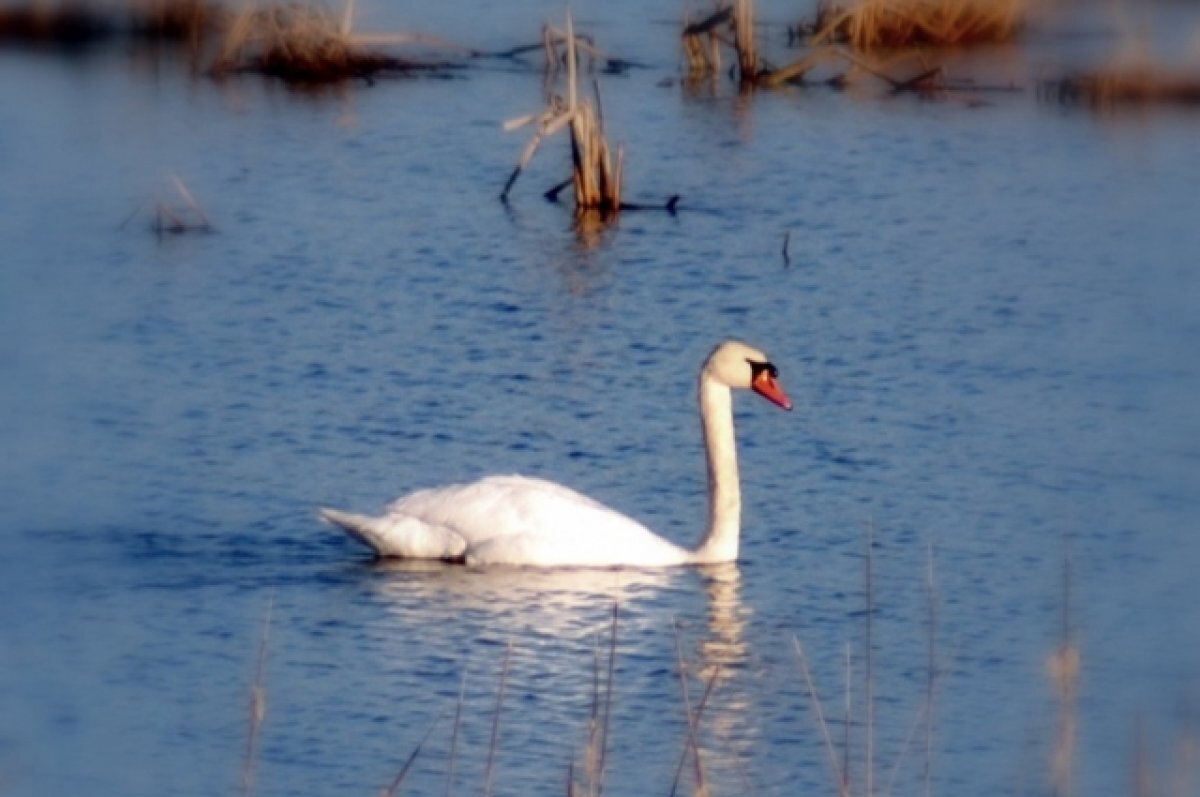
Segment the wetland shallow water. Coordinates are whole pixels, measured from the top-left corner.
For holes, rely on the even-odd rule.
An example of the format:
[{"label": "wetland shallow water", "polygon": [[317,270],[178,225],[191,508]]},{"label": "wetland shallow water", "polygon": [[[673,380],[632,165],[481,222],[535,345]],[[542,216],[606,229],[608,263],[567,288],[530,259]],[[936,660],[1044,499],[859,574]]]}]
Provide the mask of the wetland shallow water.
[{"label": "wetland shallow water", "polygon": [[[840,720],[847,643],[861,701],[865,537],[874,529],[874,679],[879,781],[895,775],[897,794],[921,789],[924,737],[905,746],[926,694],[926,553],[933,547],[938,605],[933,781],[937,793],[1007,794],[1044,785],[1058,710],[1043,665],[1061,638],[1064,557],[1071,556],[1071,624],[1082,654],[1078,783],[1082,794],[1125,794],[1139,716],[1164,771],[1177,733],[1195,733],[1200,667],[1200,409],[1200,225],[1196,225],[1200,116],[1169,111],[1104,116],[1037,102],[1031,91],[991,96],[987,105],[851,96],[819,88],[740,96],[728,82],[694,92],[676,84],[675,28],[627,2],[576,13],[609,48],[649,67],[600,79],[609,133],[627,146],[626,191],[634,201],[682,195],[680,214],[628,213],[608,229],[581,229],[539,193],[565,176],[565,142],[548,143],[505,206],[495,199],[527,135],[502,132],[499,122],[541,107],[540,73],[504,65],[306,93],[254,78],[193,81],[180,66],[111,49],[76,57],[0,51],[0,507],[0,794],[213,794],[236,789],[262,625],[272,602],[257,794],[378,793],[434,720],[443,717],[405,786],[413,793],[443,791],[454,703],[465,678],[466,698],[456,791],[480,788],[504,650],[513,646],[495,773],[497,794],[562,794],[567,764],[584,743],[597,648],[603,658],[614,597],[620,600],[607,793],[667,793],[686,737],[674,628],[693,682],[721,669],[701,729],[714,794],[835,793],[792,643],[801,639],[830,712]],[[748,396],[736,405],[745,503],[742,562],[714,570],[539,572],[378,564],[314,519],[318,504],[370,510],[411,489],[506,471],[551,477],[622,509],[678,542],[693,542],[703,522],[704,480],[694,396],[695,369],[715,341],[738,335],[770,351],[798,408],[787,416]],[[446,36],[482,19],[501,45],[523,43],[556,8],[537,2],[475,9],[440,3],[420,27]],[[167,174],[181,175],[215,220],[213,234],[156,237],[148,228],[152,202],[171,198]]]}]

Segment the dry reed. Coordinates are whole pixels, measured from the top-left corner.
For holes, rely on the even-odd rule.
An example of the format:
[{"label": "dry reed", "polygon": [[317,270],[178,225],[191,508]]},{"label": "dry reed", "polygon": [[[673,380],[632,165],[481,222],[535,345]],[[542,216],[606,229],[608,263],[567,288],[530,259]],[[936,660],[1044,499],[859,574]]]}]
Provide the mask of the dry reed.
[{"label": "dry reed", "polygon": [[499,743],[499,736],[500,718],[507,686],[512,654],[512,646],[510,642],[506,647],[495,706],[484,776],[484,786],[483,793],[484,797],[490,797],[493,788],[496,759]]},{"label": "dry reed", "polygon": [[211,66],[211,73],[217,77],[240,72],[256,72],[296,82],[323,82],[370,76],[385,70],[401,71],[421,67],[417,62],[385,54],[367,46],[350,32],[347,15],[340,18],[321,8],[289,3],[256,8],[248,7],[239,12],[226,28],[219,50]]},{"label": "dry reed", "polygon": [[241,797],[248,797],[254,792],[255,776],[259,739],[266,712],[265,674],[269,635],[276,595],[272,589],[269,599],[262,630],[257,659],[255,677],[250,696],[247,740],[241,780]]},{"label": "dry reed", "polygon": [[156,234],[180,234],[198,232],[205,233],[212,232],[214,228],[210,218],[179,176],[170,174],[170,181],[182,199],[183,204],[173,206],[161,201],[156,204],[152,228]]},{"label": "dry reed", "polygon": [[1073,639],[1071,616],[1071,560],[1069,556],[1064,559],[1062,621],[1059,646],[1046,662],[1047,672],[1055,688],[1059,703],[1058,727],[1051,769],[1051,785],[1053,794],[1057,797],[1070,797],[1073,793],[1073,779],[1078,722],[1077,698],[1081,664],[1079,649]]},{"label": "dry reed", "polygon": [[433,720],[433,721],[414,749],[399,770],[387,788],[381,793],[382,797],[394,797],[420,753],[424,745],[428,740],[436,726],[440,723],[441,714]]},{"label": "dry reed", "polygon": [[[623,153],[619,148],[614,158],[604,134],[597,86],[593,83],[596,94],[595,103],[579,96],[577,37],[569,13],[562,43],[566,68],[566,99],[552,94],[547,108],[544,112],[505,122],[504,128],[509,131],[536,122],[537,130],[527,145],[501,193],[501,200],[505,201],[514,184],[544,140],[565,128],[569,128],[572,160],[572,181],[576,211],[598,211],[605,215],[621,210],[621,176],[623,164]],[[551,200],[569,183],[565,182],[546,193]],[[547,64],[557,63],[559,57],[547,53]],[[547,38],[547,49],[553,49],[557,43],[551,38]]]},{"label": "dry reed", "polygon": [[844,42],[859,50],[921,46],[955,46],[1010,41],[1023,29],[1026,0],[859,0],[852,5],[842,6],[832,2],[823,2],[819,7],[816,20],[811,27],[814,31],[813,43]]},{"label": "dry reed", "polygon": [[1112,67],[1069,75],[1060,79],[1043,82],[1040,87],[1040,95],[1067,104],[1085,104],[1095,108],[1110,108],[1121,106],[1154,105],[1158,104],[1187,106],[1200,105],[1200,74],[1169,69],[1152,65],[1136,65],[1128,67]]},{"label": "dry reed", "polygon": [[740,83],[753,84],[764,70],[764,65],[759,56],[755,34],[755,17],[754,0],[734,0],[733,5],[721,7],[699,22],[690,24],[685,21],[682,36],[682,43],[690,79],[714,75],[721,70],[721,57],[720,48],[723,43],[734,50]]},{"label": "dry reed", "polygon": [[[607,675],[601,689],[599,637],[593,652],[593,676],[591,709],[587,727],[587,738],[584,749],[583,773],[585,777],[582,787],[587,797],[598,797],[603,793],[608,751],[608,741],[615,676],[615,667],[619,613],[619,602],[614,601],[608,651]],[[574,759],[568,763],[567,784],[569,795],[577,794],[580,786],[576,781]]]}]

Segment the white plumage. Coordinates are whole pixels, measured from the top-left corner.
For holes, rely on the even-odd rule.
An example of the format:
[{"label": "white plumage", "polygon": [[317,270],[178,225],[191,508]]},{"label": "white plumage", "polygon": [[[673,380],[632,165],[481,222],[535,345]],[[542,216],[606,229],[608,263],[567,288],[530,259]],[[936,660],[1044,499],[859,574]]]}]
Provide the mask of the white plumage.
[{"label": "white plumage", "polygon": [[380,517],[370,517],[329,509],[320,509],[320,516],[369,546],[378,556],[435,559],[482,565],[571,566],[636,566],[651,567],[729,561],[737,558],[740,517],[740,498],[729,388],[751,388],[787,410],[792,405],[775,380],[776,370],[763,353],[733,340],[716,347],[701,369],[699,393],[709,471],[710,505],[708,530],[697,549],[689,550],[661,538],[635,520],[573,490],[550,481],[516,475],[490,476],[475,482],[417,491],[393,502]]}]

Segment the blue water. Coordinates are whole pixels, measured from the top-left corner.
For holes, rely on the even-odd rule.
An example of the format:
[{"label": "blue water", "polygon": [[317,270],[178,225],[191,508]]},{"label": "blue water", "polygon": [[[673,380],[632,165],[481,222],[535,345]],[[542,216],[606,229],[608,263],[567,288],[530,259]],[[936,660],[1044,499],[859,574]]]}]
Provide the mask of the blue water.
[{"label": "blue water", "polygon": [[[265,718],[253,767],[258,795],[379,793],[436,720],[403,790],[444,794],[458,691],[466,692],[453,772],[457,793],[481,792],[505,650],[511,649],[493,775],[496,794],[559,794],[586,741],[597,669],[604,682],[614,601],[619,602],[606,792],[668,794],[687,735],[677,644],[694,705],[716,673],[700,726],[702,757],[713,794],[837,793],[793,647],[802,642],[840,747],[843,731],[845,654],[851,650],[854,793],[864,791],[864,553],[871,534],[875,790],[923,791],[929,621],[926,581],[931,549],[937,606],[931,771],[936,794],[1045,792],[1058,712],[1044,662],[1062,639],[1065,559],[1070,559],[1069,624],[1080,654],[1078,793],[1124,794],[1140,725],[1163,782],[1171,776],[1177,740],[1195,738],[1200,666],[1200,410],[1200,234],[1194,207],[1200,163],[1195,114],[1166,111],[1105,115],[1038,103],[1032,92],[988,96],[985,107],[809,89],[741,96],[726,81],[697,91],[659,82],[676,75],[675,15],[618,3],[576,11],[613,50],[650,68],[600,80],[609,134],[626,145],[626,193],[637,202],[682,194],[681,214],[627,213],[609,229],[581,229],[539,193],[566,175],[566,143],[549,141],[504,206],[495,199],[529,133],[503,133],[499,122],[540,108],[540,72],[506,65],[477,66],[451,79],[405,79],[306,94],[251,77],[217,84],[120,48],[78,58],[0,51],[0,688],[0,794],[231,794],[243,775],[251,693],[266,619]],[[551,477],[628,512],[675,541],[692,544],[704,523],[704,476],[693,392],[698,362],[724,337],[739,336],[770,352],[798,409],[788,416],[749,396],[736,406],[745,506],[742,561],[717,570],[538,572],[377,563],[313,518],[318,504],[370,511],[408,490],[503,471]],[[450,2],[420,26],[380,10],[366,20],[459,35],[495,15],[469,42],[504,47],[533,37],[554,6],[465,9]],[[166,175],[179,174],[213,217],[215,233],[159,237],[149,230],[154,202],[180,203]]]}]

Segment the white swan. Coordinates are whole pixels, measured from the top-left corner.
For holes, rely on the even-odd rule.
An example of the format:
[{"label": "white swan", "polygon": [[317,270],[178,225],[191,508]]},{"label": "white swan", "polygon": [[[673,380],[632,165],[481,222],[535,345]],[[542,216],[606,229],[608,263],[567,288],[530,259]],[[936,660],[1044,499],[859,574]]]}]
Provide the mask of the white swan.
[{"label": "white swan", "polygon": [[384,557],[427,558],[478,564],[502,564],[536,566],[631,566],[654,567],[736,561],[739,545],[741,500],[733,422],[731,388],[749,388],[788,411],[793,405],[777,381],[777,370],[764,353],[738,341],[728,341],[715,348],[700,369],[699,400],[707,456],[709,493],[709,528],[695,550],[689,550],[661,538],[636,521],[566,487],[544,480],[512,475],[487,477],[475,482],[418,491],[393,502],[382,516],[370,517],[321,508],[320,518],[340,527]]}]

